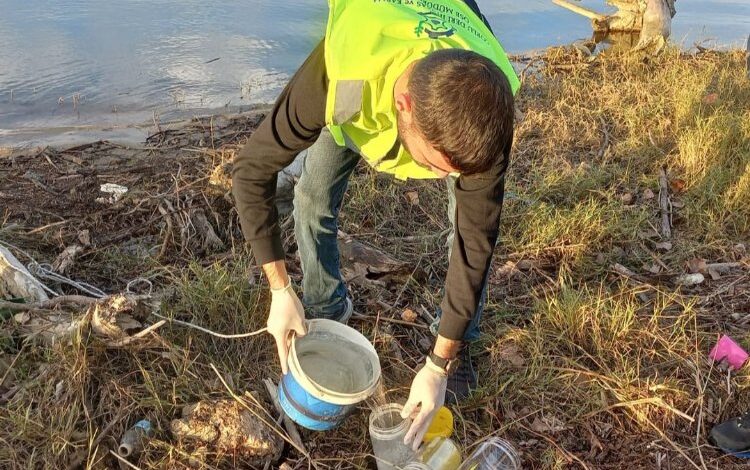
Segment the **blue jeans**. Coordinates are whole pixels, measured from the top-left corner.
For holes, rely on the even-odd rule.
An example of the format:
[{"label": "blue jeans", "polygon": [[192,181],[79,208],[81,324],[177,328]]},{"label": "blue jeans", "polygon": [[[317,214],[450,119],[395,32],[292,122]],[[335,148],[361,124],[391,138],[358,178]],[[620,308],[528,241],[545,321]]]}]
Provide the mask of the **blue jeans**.
[{"label": "blue jeans", "polygon": [[[303,275],[303,302],[307,318],[320,318],[337,319],[345,312],[347,291],[340,272],[340,257],[337,243],[338,217],[349,178],[360,159],[359,155],[348,149],[337,145],[327,128],[324,128],[316,142],[308,149],[300,179],[294,189],[294,210],[295,232]],[[476,340],[479,336],[479,321],[483,310],[487,279],[485,278],[484,290],[475,315],[464,336],[465,341]],[[454,178],[448,177],[447,182],[449,196],[448,211],[452,229],[455,222]],[[453,239],[453,229],[447,240],[449,258]],[[438,317],[441,313],[439,307],[436,312]]]}]

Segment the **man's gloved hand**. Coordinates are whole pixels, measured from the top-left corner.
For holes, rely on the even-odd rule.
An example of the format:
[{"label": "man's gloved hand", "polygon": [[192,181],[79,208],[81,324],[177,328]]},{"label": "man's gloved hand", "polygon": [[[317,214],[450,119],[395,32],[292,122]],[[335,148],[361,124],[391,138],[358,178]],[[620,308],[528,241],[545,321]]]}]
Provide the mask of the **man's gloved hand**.
[{"label": "man's gloved hand", "polygon": [[413,421],[403,440],[406,445],[412,444],[412,448],[416,451],[420,445],[429,427],[436,412],[444,404],[447,384],[447,375],[445,371],[433,364],[428,357],[427,363],[416,375],[411,386],[409,397],[402,411],[402,418],[413,417]]},{"label": "man's gloved hand", "polygon": [[267,331],[274,337],[283,374],[286,374],[288,370],[287,362],[290,338],[290,333],[293,332],[300,336],[306,335],[304,309],[290,282],[286,287],[279,289],[271,289],[272,297],[269,315],[267,323]]}]

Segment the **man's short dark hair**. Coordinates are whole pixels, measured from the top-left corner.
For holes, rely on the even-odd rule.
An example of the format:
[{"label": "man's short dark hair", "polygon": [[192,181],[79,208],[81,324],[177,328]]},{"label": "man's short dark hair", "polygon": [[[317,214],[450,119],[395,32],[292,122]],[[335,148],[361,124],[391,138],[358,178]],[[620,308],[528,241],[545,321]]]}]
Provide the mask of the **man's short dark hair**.
[{"label": "man's short dark hair", "polygon": [[514,113],[513,96],[507,77],[494,62],[474,52],[460,49],[446,49],[433,52],[416,63],[409,80],[408,89],[411,97],[416,126],[429,143],[438,150],[446,154],[452,166],[462,174],[473,174],[485,172],[503,160],[505,151],[509,148],[513,133],[513,117]]}]

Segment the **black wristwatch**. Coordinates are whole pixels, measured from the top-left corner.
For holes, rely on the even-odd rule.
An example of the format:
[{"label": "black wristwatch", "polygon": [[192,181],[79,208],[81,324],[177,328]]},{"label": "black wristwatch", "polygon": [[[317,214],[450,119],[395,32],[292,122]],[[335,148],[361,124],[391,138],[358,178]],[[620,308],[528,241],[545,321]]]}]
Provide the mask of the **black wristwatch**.
[{"label": "black wristwatch", "polygon": [[460,364],[460,359],[457,357],[450,359],[443,358],[437,355],[433,351],[429,355],[430,361],[436,366],[445,371],[446,374],[450,376],[457,370]]}]

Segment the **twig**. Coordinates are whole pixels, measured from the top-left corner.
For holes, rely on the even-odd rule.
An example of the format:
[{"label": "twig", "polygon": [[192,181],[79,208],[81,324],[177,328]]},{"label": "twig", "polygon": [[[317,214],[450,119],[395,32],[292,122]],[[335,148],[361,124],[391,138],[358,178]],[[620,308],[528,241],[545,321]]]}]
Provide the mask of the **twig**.
[{"label": "twig", "polygon": [[122,463],[126,465],[126,466],[135,470],[142,470],[137,466],[131,463],[124,458],[117,454],[117,453],[110,449],[110,453],[118,459]]},{"label": "twig", "polygon": [[128,345],[143,337],[162,326],[168,321],[165,320],[160,320],[160,321],[139,332],[138,333],[111,343],[106,343],[111,347],[119,347]]},{"label": "twig", "polygon": [[235,339],[255,336],[263,333],[267,331],[265,327],[252,332],[239,334],[221,334],[200,326],[187,322],[166,317],[154,312],[151,313],[151,314],[166,321],[195,329],[214,336],[225,339]]},{"label": "twig", "polygon": [[650,419],[646,418],[647,423],[666,441],[684,458],[694,467],[697,469],[704,470],[699,466],[691,459],[685,453],[677,444],[667,437],[665,433],[656,425]]},{"label": "twig", "polygon": [[599,410],[594,411],[584,415],[584,418],[589,418],[597,414],[616,408],[625,407],[630,408],[635,405],[646,404],[651,404],[665,409],[675,414],[692,423],[696,420],[693,417],[665,403],[661,398],[655,397],[649,397],[651,398],[646,398],[616,403]]},{"label": "twig", "polygon": [[23,352],[25,348],[27,343],[25,342],[24,341],[21,348],[14,358],[10,365],[8,367],[3,376],[0,380],[0,386],[2,386],[10,373],[12,370],[15,364]]},{"label": "twig", "polygon": [[301,437],[294,423],[286,414],[280,404],[277,394],[277,387],[272,380],[265,378],[263,382],[267,390],[273,404],[283,421],[284,426],[293,442],[300,448],[307,452]]},{"label": "twig", "polygon": [[65,224],[69,222],[69,220],[64,220],[62,221],[54,222],[34,229],[25,233],[25,235],[31,235],[45,230],[49,228]]},{"label": "twig", "polygon": [[666,168],[662,167],[660,170],[660,176],[659,180],[660,184],[659,201],[661,216],[661,225],[662,237],[667,240],[672,238],[671,223],[671,204],[669,196],[669,188]]}]

